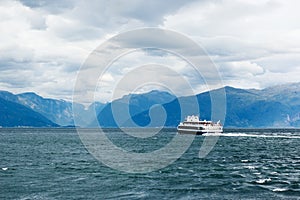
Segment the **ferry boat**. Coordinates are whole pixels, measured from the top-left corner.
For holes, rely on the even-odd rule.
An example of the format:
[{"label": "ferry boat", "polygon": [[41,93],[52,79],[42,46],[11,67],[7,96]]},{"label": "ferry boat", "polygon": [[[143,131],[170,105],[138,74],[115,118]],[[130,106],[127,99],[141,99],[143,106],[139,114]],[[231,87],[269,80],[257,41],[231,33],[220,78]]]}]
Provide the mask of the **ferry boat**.
[{"label": "ferry boat", "polygon": [[222,133],[223,131],[223,127],[219,120],[216,124],[212,121],[200,120],[198,116],[192,115],[186,117],[185,121],[181,122],[178,126],[177,129],[179,133],[185,133],[196,134],[201,135],[205,133]]}]

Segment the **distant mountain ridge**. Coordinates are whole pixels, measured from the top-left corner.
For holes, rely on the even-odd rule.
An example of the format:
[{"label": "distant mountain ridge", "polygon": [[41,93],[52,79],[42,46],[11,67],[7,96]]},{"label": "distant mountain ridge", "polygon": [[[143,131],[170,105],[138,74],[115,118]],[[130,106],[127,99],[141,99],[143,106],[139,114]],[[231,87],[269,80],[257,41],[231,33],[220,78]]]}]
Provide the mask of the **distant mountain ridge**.
[{"label": "distant mountain ridge", "polygon": [[73,124],[72,115],[72,103],[62,100],[56,100],[52,99],[44,98],[34,93],[30,92],[31,93],[24,93],[16,95],[19,103],[28,107],[35,111],[40,113],[52,121],[61,125],[64,126]]},{"label": "distant mountain ridge", "polygon": [[[176,127],[181,120],[181,114],[179,102],[183,104],[188,108],[183,115],[198,114],[194,111],[200,109],[200,118],[209,120],[211,117],[211,101],[209,92],[204,92],[194,96],[177,97],[167,92],[163,91],[154,90],[143,94],[130,94],[106,104],[96,102],[87,108],[78,103],[73,104],[68,101],[44,98],[34,93],[13,94],[6,91],[0,91],[0,126],[5,127],[16,127],[20,126],[43,127],[74,126],[73,105],[79,113],[76,117],[78,125],[82,127],[97,127],[99,122],[101,127],[116,127],[120,126],[129,127],[149,127],[161,126],[161,120],[166,117],[166,121],[163,125],[169,127]],[[245,128],[268,127],[300,127],[300,83],[292,83],[266,88],[261,90],[253,89],[240,89],[227,86],[223,88],[226,93],[226,115],[224,127],[241,127]],[[160,108],[164,110],[166,116],[162,116],[155,114]],[[97,120],[93,119],[89,116],[96,110]],[[191,100],[196,97],[197,103]],[[116,122],[116,112],[118,119]],[[195,107],[199,105],[199,108]]]},{"label": "distant mountain ridge", "polygon": [[29,108],[20,104],[0,98],[0,126],[5,127],[58,127],[59,125],[53,122],[42,115],[40,113],[36,112]]},{"label": "distant mountain ridge", "polygon": [[[0,91],[0,99],[6,100],[6,101],[14,103],[16,105],[21,105],[37,113],[53,123],[54,126],[74,126],[73,113],[73,106],[80,110],[81,115],[83,116],[78,125],[82,126],[86,126],[91,122],[87,120],[89,113],[95,111],[91,109],[100,110],[105,105],[97,102],[92,105],[87,109],[82,105],[75,103],[74,105],[70,102],[63,100],[52,99],[48,98],[44,98],[32,92],[23,93],[19,94],[13,94],[9,92],[5,91]],[[15,117],[16,121],[19,115],[15,115],[10,117],[12,121]],[[35,127],[36,125],[33,121],[30,125],[30,122],[27,126]],[[6,127],[7,125],[3,122],[0,121],[0,126]],[[14,113],[14,109],[12,107],[10,112]],[[7,124],[14,124],[14,122],[11,122]],[[19,125],[11,125],[14,127]],[[48,127],[50,125],[44,125]],[[2,114],[0,112],[0,117]]]},{"label": "distant mountain ridge", "polygon": [[[99,113],[97,117],[100,126],[107,127],[113,127],[124,126],[129,127],[142,126],[143,122],[140,123],[132,118],[139,114],[149,110],[152,106],[157,105],[161,105],[169,102],[177,98],[176,96],[164,91],[153,90],[149,92],[142,94],[132,94],[126,95],[121,98],[114,101],[106,105]],[[117,118],[120,117],[119,121],[116,122],[115,119],[119,119]],[[133,124],[132,121],[138,124],[137,125]],[[133,119],[133,120],[129,120],[129,119]]]},{"label": "distant mountain ridge", "polygon": [[[228,86],[224,87],[226,94],[226,108],[225,127],[240,127],[244,128],[269,127],[300,127],[300,83],[294,83],[267,88],[262,90],[233,88]],[[200,114],[202,119],[210,120],[211,116],[211,101],[209,91],[196,95],[197,101],[196,105],[192,100],[195,96],[179,97],[161,105],[165,110],[167,118],[164,126],[171,127],[176,127],[181,120],[180,106],[179,102],[189,108],[185,114],[195,114],[195,110],[200,110]],[[136,112],[136,105],[132,104],[127,105],[119,103],[119,99],[107,105],[99,114],[98,117],[99,124],[104,127],[118,127],[113,117],[112,104],[116,110],[124,110],[124,107],[128,106],[131,114],[128,119],[123,119],[121,124],[117,124],[126,127],[128,126],[132,127],[132,121],[138,126],[160,126],[160,123],[154,123],[150,124],[151,120],[150,113],[151,113],[150,108],[152,105],[146,110],[140,110]],[[130,121],[131,123],[125,123]]]}]

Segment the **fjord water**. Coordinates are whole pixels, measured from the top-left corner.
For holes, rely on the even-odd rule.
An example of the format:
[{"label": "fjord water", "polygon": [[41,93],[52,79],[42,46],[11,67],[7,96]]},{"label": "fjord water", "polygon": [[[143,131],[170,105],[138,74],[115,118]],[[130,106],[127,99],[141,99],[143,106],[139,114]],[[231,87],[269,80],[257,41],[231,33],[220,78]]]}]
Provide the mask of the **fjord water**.
[{"label": "fjord water", "polygon": [[[182,157],[167,167],[160,170],[144,174],[130,174],[111,169],[95,159],[85,148],[74,129],[2,129],[0,131],[0,199],[138,199],[142,198],[149,199],[242,199],[295,199],[300,198],[300,130],[269,129],[253,130],[228,130],[219,138],[217,143],[207,157],[199,159],[198,154],[204,136],[196,136],[191,146]],[[117,145],[129,151],[148,152],[162,147],[173,138],[177,131],[173,129],[164,129],[157,135],[147,139],[140,140],[132,139],[116,129],[107,129],[107,136]]]}]

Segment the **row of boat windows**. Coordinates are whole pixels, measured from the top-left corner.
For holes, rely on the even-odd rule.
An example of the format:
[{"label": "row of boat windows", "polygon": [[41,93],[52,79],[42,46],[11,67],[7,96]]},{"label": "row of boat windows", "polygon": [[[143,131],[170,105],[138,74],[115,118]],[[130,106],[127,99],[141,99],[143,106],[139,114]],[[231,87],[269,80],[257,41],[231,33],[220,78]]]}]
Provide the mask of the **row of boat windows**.
[{"label": "row of boat windows", "polygon": [[184,124],[198,125],[200,124],[203,125],[210,125],[208,124],[213,125],[213,123],[211,122],[184,122]]},{"label": "row of boat windows", "polygon": [[[195,127],[191,126],[180,126],[177,128],[187,129],[191,129],[195,130]],[[204,130],[204,128],[202,127],[198,127],[198,130]]]}]

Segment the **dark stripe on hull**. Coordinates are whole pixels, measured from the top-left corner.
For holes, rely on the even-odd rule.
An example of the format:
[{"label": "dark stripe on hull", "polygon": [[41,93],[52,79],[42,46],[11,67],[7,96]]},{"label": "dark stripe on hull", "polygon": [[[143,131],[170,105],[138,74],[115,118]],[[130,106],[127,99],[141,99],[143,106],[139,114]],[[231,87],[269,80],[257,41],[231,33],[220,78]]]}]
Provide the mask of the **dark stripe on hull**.
[{"label": "dark stripe on hull", "polygon": [[178,130],[178,133],[183,134],[192,134],[201,135],[207,132],[196,131],[192,131]]}]

